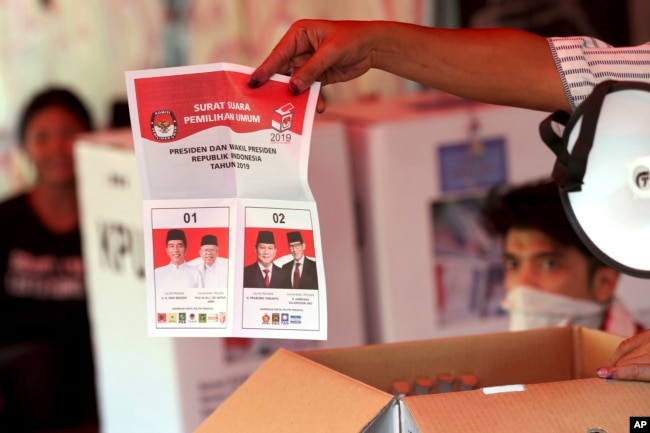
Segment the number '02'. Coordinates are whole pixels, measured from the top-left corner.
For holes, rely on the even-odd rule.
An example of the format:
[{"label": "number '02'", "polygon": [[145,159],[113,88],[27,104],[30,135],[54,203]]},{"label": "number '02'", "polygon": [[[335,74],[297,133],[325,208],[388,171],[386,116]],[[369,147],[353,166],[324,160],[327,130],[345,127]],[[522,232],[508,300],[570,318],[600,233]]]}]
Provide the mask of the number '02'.
[{"label": "number '02'", "polygon": [[285,215],[282,213],[273,213],[272,218],[273,216],[273,222],[275,223],[284,224],[285,222]]},{"label": "number '02'", "polygon": [[192,223],[190,222],[196,223],[197,221],[196,213],[184,213],[183,218],[184,223],[187,223],[185,224]]}]

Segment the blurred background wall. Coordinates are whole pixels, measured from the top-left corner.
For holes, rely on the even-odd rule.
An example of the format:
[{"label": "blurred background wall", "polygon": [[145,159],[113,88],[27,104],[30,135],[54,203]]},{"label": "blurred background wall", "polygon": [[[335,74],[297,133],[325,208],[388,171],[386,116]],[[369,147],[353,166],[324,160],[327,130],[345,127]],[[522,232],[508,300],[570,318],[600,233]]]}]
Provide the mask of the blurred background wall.
[{"label": "blurred background wall", "polygon": [[[280,0],[0,0],[0,195],[6,195],[28,181],[24,163],[13,155],[13,130],[20,108],[33,93],[49,83],[70,86],[85,99],[92,109],[98,127],[105,127],[111,123],[113,102],[126,99],[124,71],[129,70],[217,62],[229,62],[255,66],[264,58],[292,22],[301,18],[357,19],[379,19],[429,23],[432,17],[431,2],[419,0],[330,0],[324,1]],[[394,94],[406,90],[408,83],[378,71],[374,71],[360,80],[342,85],[327,97],[332,99],[353,98],[359,95]]]},{"label": "blurred background wall", "polygon": [[[646,17],[650,16],[650,4],[643,0],[451,0],[319,0],[308,2],[299,0],[0,0],[0,197],[30,181],[24,162],[13,155],[13,131],[19,108],[37,90],[48,84],[68,85],[75,89],[91,106],[98,128],[111,123],[113,102],[125,99],[124,70],[216,62],[230,62],[256,66],[265,56],[292,22],[301,18],[392,20],[451,27],[468,26],[501,26],[521,27],[553,34],[587,32],[616,44],[627,42],[636,43],[650,39]],[[360,79],[324,90],[329,101],[341,101],[402,93],[417,88],[410,83],[379,71],[372,71]]]}]

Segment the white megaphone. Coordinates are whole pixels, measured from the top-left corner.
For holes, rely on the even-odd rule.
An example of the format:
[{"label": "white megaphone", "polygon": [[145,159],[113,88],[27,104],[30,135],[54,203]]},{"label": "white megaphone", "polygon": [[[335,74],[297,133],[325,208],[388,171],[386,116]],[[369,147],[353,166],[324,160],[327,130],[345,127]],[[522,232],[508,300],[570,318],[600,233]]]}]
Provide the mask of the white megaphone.
[{"label": "white megaphone", "polygon": [[643,83],[606,81],[596,86],[593,92],[571,115],[561,111],[554,113],[540,124],[540,133],[545,143],[553,150],[557,157],[552,176],[558,184],[563,205],[569,219],[578,236],[594,255],[607,265],[632,276],[650,278],[650,84]]}]

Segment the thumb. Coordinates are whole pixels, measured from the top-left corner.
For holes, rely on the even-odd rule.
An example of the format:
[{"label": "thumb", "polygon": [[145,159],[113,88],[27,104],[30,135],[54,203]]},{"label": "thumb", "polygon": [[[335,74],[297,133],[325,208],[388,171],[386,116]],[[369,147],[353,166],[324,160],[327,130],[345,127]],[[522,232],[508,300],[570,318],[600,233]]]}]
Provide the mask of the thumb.
[{"label": "thumb", "polygon": [[650,382],[650,364],[629,364],[622,366],[612,366],[599,368],[597,371],[597,376],[603,378],[607,379],[631,381],[639,381]]}]

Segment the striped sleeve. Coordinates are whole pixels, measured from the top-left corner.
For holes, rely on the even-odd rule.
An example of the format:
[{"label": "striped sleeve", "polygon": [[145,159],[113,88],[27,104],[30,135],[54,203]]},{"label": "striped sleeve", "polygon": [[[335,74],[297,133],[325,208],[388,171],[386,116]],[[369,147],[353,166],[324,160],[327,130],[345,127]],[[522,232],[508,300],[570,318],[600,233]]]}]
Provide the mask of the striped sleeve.
[{"label": "striped sleeve", "polygon": [[614,47],[597,39],[586,37],[558,37],[548,39],[549,43],[556,66],[560,74],[569,103],[573,110],[584,101],[591,92],[594,86],[603,81],[609,80],[650,82],[650,42],[634,47]]}]

